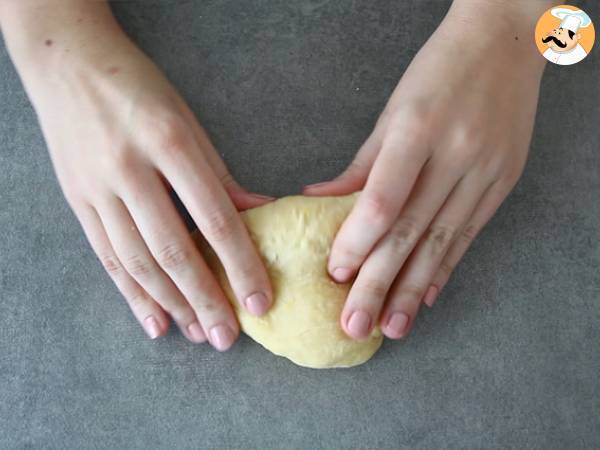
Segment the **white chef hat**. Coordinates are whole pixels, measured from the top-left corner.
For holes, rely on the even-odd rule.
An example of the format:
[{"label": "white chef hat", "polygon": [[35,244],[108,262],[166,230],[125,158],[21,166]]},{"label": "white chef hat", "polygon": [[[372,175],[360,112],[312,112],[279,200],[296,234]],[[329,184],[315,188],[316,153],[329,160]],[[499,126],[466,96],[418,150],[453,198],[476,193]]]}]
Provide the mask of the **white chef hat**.
[{"label": "white chef hat", "polygon": [[569,30],[575,33],[577,32],[579,28],[585,28],[591,24],[591,19],[584,11],[580,10],[573,10],[565,8],[553,8],[550,13],[555,17],[561,19],[560,27],[564,29]]}]

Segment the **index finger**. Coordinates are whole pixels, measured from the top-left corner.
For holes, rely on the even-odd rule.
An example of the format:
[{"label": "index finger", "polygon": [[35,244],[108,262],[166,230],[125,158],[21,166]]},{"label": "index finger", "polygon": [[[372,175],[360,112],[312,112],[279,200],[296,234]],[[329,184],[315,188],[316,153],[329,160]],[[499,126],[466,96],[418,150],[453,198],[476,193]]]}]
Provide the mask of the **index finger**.
[{"label": "index finger", "polygon": [[210,163],[199,149],[194,149],[196,143],[194,139],[188,138],[167,151],[163,151],[157,165],[169,182],[189,212],[199,229],[220,259],[238,301],[252,314],[261,315],[268,310],[272,302],[272,292],[269,280],[263,263],[236,208],[212,168]]},{"label": "index finger", "polygon": [[347,282],[353,277],[379,239],[388,231],[405,203],[418,176],[429,155],[424,139],[419,131],[409,126],[398,126],[388,131],[383,141],[382,148],[371,170],[364,189],[360,194],[354,207],[342,225],[333,243],[328,264],[328,272],[337,282]]}]

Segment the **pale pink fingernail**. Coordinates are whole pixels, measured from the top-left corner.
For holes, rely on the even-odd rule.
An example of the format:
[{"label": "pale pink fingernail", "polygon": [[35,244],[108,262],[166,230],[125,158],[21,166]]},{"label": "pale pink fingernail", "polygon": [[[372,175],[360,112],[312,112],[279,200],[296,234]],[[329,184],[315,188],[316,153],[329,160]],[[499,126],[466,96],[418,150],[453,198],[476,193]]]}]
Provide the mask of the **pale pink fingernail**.
[{"label": "pale pink fingernail", "polygon": [[340,283],[344,283],[348,281],[352,278],[353,274],[353,272],[351,269],[338,267],[339,268],[335,268],[332,272],[332,276],[336,282]]},{"label": "pale pink fingernail", "polygon": [[251,295],[246,299],[244,303],[248,311],[257,316],[263,315],[267,310],[269,305],[268,301],[266,297],[263,293],[258,292]]},{"label": "pale pink fingernail", "polygon": [[198,322],[194,322],[187,327],[187,330],[190,336],[194,342],[199,343],[204,342],[206,341],[206,337],[199,323]]},{"label": "pale pink fingernail", "polygon": [[275,200],[275,197],[268,196],[252,193],[251,196],[253,196],[255,198],[262,200],[268,200],[270,201]]},{"label": "pale pink fingernail", "polygon": [[432,307],[435,302],[436,299],[439,291],[437,287],[435,285],[431,285],[428,289],[423,300],[423,301],[428,307]]},{"label": "pale pink fingernail", "polygon": [[316,188],[324,186],[328,182],[320,182],[318,183],[317,183],[306,185],[302,188],[305,189],[309,189]]},{"label": "pale pink fingernail", "polygon": [[408,314],[397,312],[391,315],[388,320],[386,327],[387,331],[393,335],[392,338],[399,338],[403,336],[406,330],[409,320]]},{"label": "pale pink fingernail", "polygon": [[362,310],[358,310],[352,313],[347,323],[347,327],[349,332],[355,337],[360,338],[366,337],[369,333],[370,329],[371,321],[369,314]]},{"label": "pale pink fingernail", "polygon": [[218,325],[211,328],[210,333],[210,340],[212,345],[219,351],[225,351],[230,348],[234,341],[234,335],[230,328],[225,325]]},{"label": "pale pink fingernail", "polygon": [[146,318],[143,322],[143,326],[148,336],[152,339],[156,339],[160,334],[160,327],[157,321],[154,316],[151,315]]}]

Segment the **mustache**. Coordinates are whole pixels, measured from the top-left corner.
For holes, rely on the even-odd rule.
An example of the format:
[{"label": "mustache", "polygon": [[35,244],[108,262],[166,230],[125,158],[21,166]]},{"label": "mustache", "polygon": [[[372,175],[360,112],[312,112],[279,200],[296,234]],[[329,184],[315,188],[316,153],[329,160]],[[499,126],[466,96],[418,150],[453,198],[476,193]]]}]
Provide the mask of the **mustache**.
[{"label": "mustache", "polygon": [[555,37],[556,36],[549,36],[545,38],[542,38],[542,42],[545,43],[549,43],[547,42],[553,41],[557,46],[561,48],[565,48],[567,45],[567,44],[562,42]]}]

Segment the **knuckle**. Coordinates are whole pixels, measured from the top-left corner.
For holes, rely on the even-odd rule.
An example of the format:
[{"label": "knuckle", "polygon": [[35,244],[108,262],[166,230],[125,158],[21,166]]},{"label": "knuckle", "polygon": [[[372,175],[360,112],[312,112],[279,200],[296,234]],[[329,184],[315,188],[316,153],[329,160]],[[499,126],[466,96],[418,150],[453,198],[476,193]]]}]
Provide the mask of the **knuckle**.
[{"label": "knuckle", "polygon": [[395,251],[411,250],[417,242],[419,235],[419,230],[415,220],[407,218],[399,219],[390,230],[389,235],[390,242]]},{"label": "knuckle", "polygon": [[[95,209],[98,214],[106,208],[109,208],[113,203],[116,191],[115,189],[111,189],[106,186],[106,180],[104,183],[97,180],[91,181],[84,187],[82,187],[82,194],[88,214],[85,216],[89,217],[90,208]],[[81,211],[86,212],[82,207]]]},{"label": "knuckle", "polygon": [[501,186],[506,190],[511,190],[517,183],[520,178],[524,168],[519,165],[511,168],[501,175],[499,181]]},{"label": "knuckle", "polygon": [[230,189],[238,187],[237,183],[233,177],[229,172],[225,172],[225,174],[221,175],[219,178],[219,180],[224,187],[229,191]]},{"label": "knuckle", "polygon": [[448,248],[453,240],[456,232],[453,228],[441,225],[433,225],[428,231],[425,237],[426,241],[428,242],[433,254],[438,255],[445,253]]},{"label": "knuckle", "polygon": [[399,287],[398,292],[398,297],[403,299],[408,300],[414,303],[419,302],[423,297],[425,295],[426,287],[424,286],[412,283],[413,284],[406,284]]},{"label": "knuckle", "polygon": [[209,241],[220,242],[229,239],[234,234],[236,227],[235,217],[233,211],[223,210],[218,210],[208,214],[204,219],[204,229],[202,230]]},{"label": "knuckle", "polygon": [[230,187],[235,185],[236,184],[235,180],[232,175],[228,172],[225,172],[224,174],[219,177],[219,180],[222,185],[226,187]]},{"label": "knuckle", "polygon": [[451,138],[452,146],[464,154],[469,155],[473,153],[475,148],[479,148],[481,143],[483,140],[483,134],[484,127],[477,126],[476,124],[468,123],[470,124],[457,125],[452,128],[452,136]]},{"label": "knuckle", "polygon": [[361,162],[356,159],[350,163],[344,171],[345,175],[350,175],[359,174],[363,172],[364,171],[363,164],[361,164]]},{"label": "knuckle", "polygon": [[392,113],[388,121],[388,131],[391,135],[404,141],[415,142],[423,142],[427,137],[428,129],[430,129],[433,119],[430,103],[424,100],[414,100],[396,108]]},{"label": "knuckle", "polygon": [[392,204],[384,194],[372,190],[365,193],[363,214],[368,222],[373,224],[386,226],[394,217],[394,209]]},{"label": "knuckle", "polygon": [[178,304],[167,307],[162,306],[174,320],[179,324],[186,324],[192,321],[195,317],[195,313],[189,305],[181,303],[182,304]]},{"label": "knuckle", "polygon": [[452,155],[451,161],[455,162],[449,162],[449,165],[454,166],[460,170],[465,171],[475,166],[480,155],[480,147],[474,143],[474,145],[461,147],[459,150]]},{"label": "knuckle", "polygon": [[433,116],[433,106],[432,101],[423,97],[414,99],[406,105],[406,110],[409,116],[413,118],[417,122],[424,124],[428,124]]},{"label": "knuckle", "polygon": [[348,266],[354,267],[356,265],[360,265],[362,261],[366,258],[367,254],[359,252],[351,246],[345,242],[339,242],[341,243],[337,246],[336,253],[340,260],[344,261],[343,265]]},{"label": "knuckle", "polygon": [[140,164],[137,156],[133,150],[130,147],[119,145],[107,152],[107,157],[109,159],[106,165],[110,173],[116,173],[123,180],[128,181],[132,178],[134,174],[138,172]]},{"label": "knuckle", "polygon": [[201,318],[207,316],[212,316],[221,309],[219,304],[213,301],[209,300],[198,300],[200,301],[193,302],[194,308],[197,314]]},{"label": "knuckle", "polygon": [[385,136],[383,139],[383,147],[389,147],[393,148],[404,144],[409,145],[424,142],[427,140],[427,134],[426,119],[421,120],[412,115],[407,118],[403,116],[396,116],[392,119],[389,120]]},{"label": "knuckle", "polygon": [[446,279],[449,278],[454,269],[454,267],[449,263],[445,261],[440,264],[439,270]]},{"label": "knuckle", "polygon": [[62,189],[64,197],[67,203],[76,213],[78,209],[84,207],[84,202],[80,193],[74,187],[65,184]]},{"label": "knuckle", "polygon": [[477,235],[479,231],[479,227],[477,225],[473,224],[468,224],[464,229],[461,234],[461,237],[463,241],[467,244],[469,244],[474,240]]},{"label": "knuckle", "polygon": [[150,261],[145,258],[138,255],[132,255],[125,259],[123,264],[129,274],[130,274],[134,277],[141,277],[147,275],[153,271],[153,265]]},{"label": "knuckle", "polygon": [[160,266],[167,270],[172,269],[177,269],[188,264],[189,264],[191,258],[190,251],[182,245],[178,243],[173,243],[166,245],[157,252],[157,260]]},{"label": "knuckle", "polygon": [[373,278],[365,281],[363,285],[361,290],[365,293],[367,298],[384,299],[388,293],[389,287],[386,283],[378,279]]},{"label": "knuckle", "polygon": [[125,298],[127,301],[131,309],[134,310],[142,309],[148,303],[149,299],[148,295],[144,292],[142,290],[138,290],[138,291],[131,295]]},{"label": "knuckle", "polygon": [[506,162],[502,155],[499,156],[497,152],[487,151],[480,154],[474,166],[474,168],[480,177],[489,179],[492,181],[497,180],[500,176],[505,166]]},{"label": "knuckle", "polygon": [[473,168],[477,163],[479,156],[479,147],[475,146],[469,146],[465,145],[451,150],[445,155],[441,155],[438,161],[442,163],[447,171],[463,173]]},{"label": "knuckle", "polygon": [[101,255],[100,260],[104,268],[109,275],[113,276],[117,275],[122,271],[122,267],[118,259],[112,255]]},{"label": "knuckle", "polygon": [[161,151],[171,153],[177,153],[182,151],[189,144],[189,131],[185,123],[180,117],[175,114],[163,114],[155,119],[150,119],[149,123],[147,127],[151,137],[153,146]]},{"label": "knuckle", "polygon": [[235,275],[233,278],[244,284],[250,284],[254,285],[258,284],[261,277],[261,264],[254,264],[244,263],[235,268]]}]

